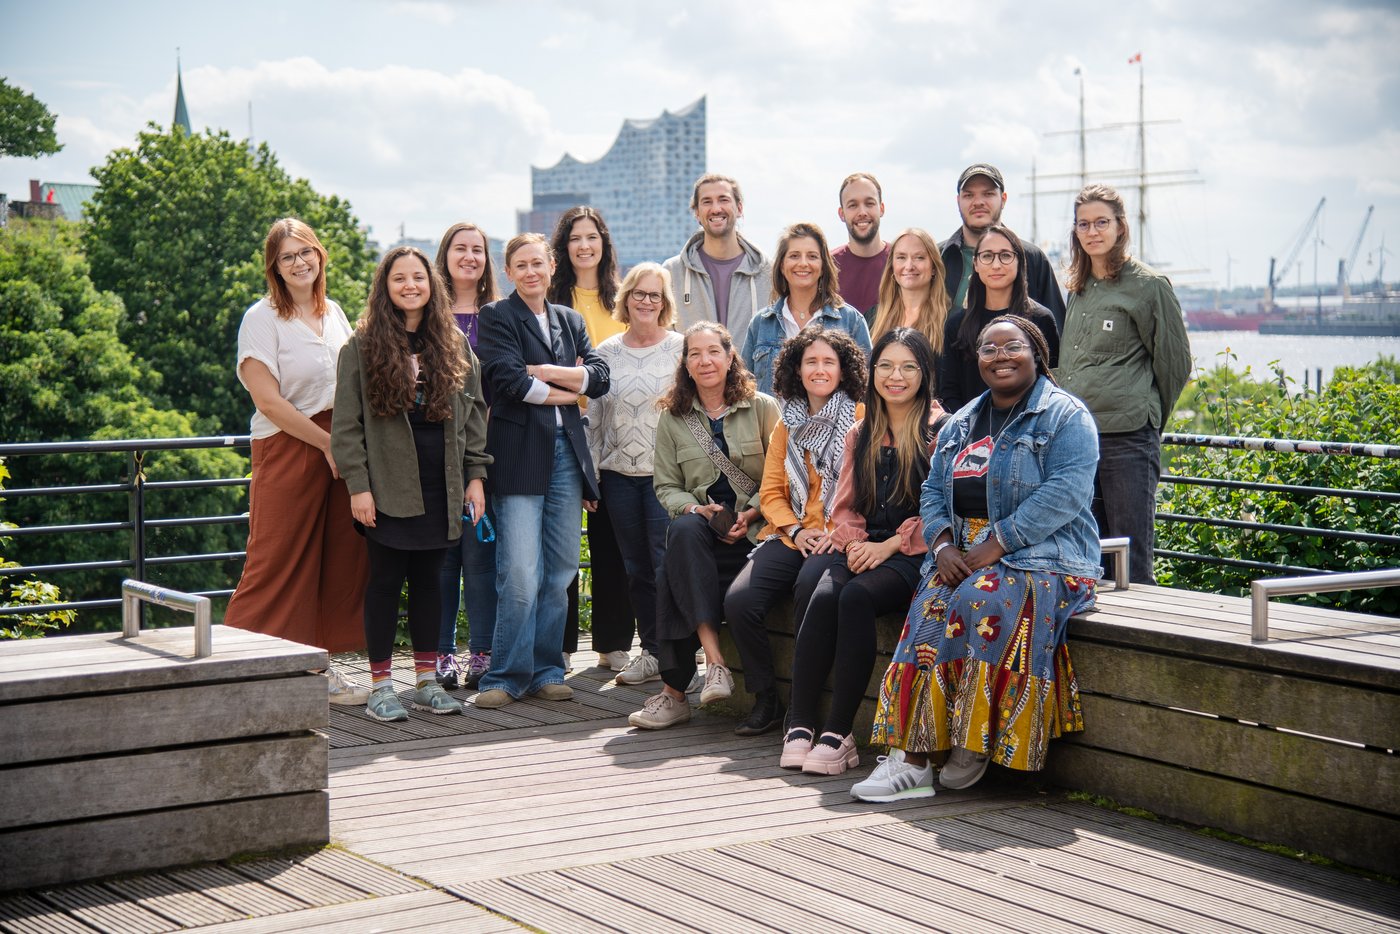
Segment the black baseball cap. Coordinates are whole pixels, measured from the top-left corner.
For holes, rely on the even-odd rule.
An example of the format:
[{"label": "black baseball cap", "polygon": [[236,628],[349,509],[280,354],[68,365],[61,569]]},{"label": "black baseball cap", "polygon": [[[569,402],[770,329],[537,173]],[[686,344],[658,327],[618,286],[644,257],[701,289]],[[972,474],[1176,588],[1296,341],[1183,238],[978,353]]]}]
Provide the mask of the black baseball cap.
[{"label": "black baseball cap", "polygon": [[984,175],[991,179],[999,190],[1006,191],[1002,174],[996,167],[985,163],[978,163],[967,167],[961,174],[958,181],[957,190],[959,194],[969,180],[978,175]]}]

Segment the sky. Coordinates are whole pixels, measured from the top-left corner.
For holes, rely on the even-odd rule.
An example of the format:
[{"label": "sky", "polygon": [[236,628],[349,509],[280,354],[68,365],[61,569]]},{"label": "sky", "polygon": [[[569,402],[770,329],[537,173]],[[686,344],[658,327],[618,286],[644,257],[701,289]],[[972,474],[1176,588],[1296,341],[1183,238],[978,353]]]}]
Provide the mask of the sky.
[{"label": "sky", "polygon": [[[449,224],[466,218],[504,239],[515,232],[515,210],[530,205],[530,167],[603,156],[626,118],[647,119],[708,96],[708,167],[740,179],[746,204],[740,231],[769,253],[786,223],[816,220],[835,244],[846,239],[836,213],[839,181],[852,170],[879,176],[887,209],[882,233],[920,225],[942,240],[957,227],[956,180],[964,165],[988,160],[1004,171],[1009,197],[1004,222],[1045,245],[1065,244],[1072,219],[1072,193],[1030,195],[1032,163],[1042,192],[1079,187],[1076,136],[1046,135],[1078,127],[1081,76],[1088,128],[1136,121],[1140,52],[1148,121],[1147,144],[1149,170],[1195,170],[1199,183],[1150,190],[1147,241],[1133,223],[1139,254],[1185,286],[1263,285],[1271,256],[1284,258],[1321,197],[1327,204],[1285,285],[1315,281],[1335,282],[1338,258],[1350,252],[1369,204],[1376,208],[1359,249],[1354,280],[1374,278],[1384,237],[1387,280],[1400,279],[1400,5],[1393,2],[1161,0],[1086,3],[940,2],[933,0],[710,0],[702,5],[603,0],[566,4],[543,0],[391,0],[79,3],[72,0],[0,0],[0,22],[8,39],[0,75],[42,99],[56,115],[62,153],[42,159],[0,158],[0,191],[26,199],[29,180],[80,182],[112,149],[131,145],[148,120],[168,126],[173,109],[177,46],[192,124],[249,136],[272,147],[283,167],[324,193],[344,196],[381,244],[406,236],[435,240]],[[1089,179],[1121,182],[1135,219],[1138,193],[1113,173],[1137,168],[1137,132],[1133,127],[1088,134]]]}]

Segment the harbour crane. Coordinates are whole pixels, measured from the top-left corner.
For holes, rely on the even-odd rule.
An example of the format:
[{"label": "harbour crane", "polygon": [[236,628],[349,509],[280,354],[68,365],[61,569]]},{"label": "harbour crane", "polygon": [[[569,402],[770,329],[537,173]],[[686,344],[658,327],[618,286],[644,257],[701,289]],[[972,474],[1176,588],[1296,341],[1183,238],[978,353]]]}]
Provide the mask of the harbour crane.
[{"label": "harbour crane", "polygon": [[1370,205],[1367,209],[1360,228],[1348,254],[1344,260],[1339,259],[1338,276],[1338,282],[1339,290],[1344,300],[1350,297],[1350,279],[1353,273],[1359,250],[1374,210],[1374,205]]},{"label": "harbour crane", "polygon": [[1284,262],[1278,266],[1276,259],[1271,256],[1268,283],[1265,298],[1265,306],[1272,306],[1274,302],[1275,288],[1282,281],[1297,260],[1303,246],[1309,238],[1326,202],[1326,198],[1322,197],[1288,249]]}]

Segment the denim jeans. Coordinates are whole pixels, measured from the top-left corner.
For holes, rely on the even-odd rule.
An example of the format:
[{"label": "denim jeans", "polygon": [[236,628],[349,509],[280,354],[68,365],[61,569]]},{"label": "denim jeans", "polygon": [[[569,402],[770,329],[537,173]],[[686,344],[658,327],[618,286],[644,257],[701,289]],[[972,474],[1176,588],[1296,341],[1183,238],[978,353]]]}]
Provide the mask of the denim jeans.
[{"label": "denim jeans", "polygon": [[627,576],[630,602],[636,616],[641,646],[652,655],[659,654],[659,641],[656,631],[656,572],[664,561],[666,538],[670,518],[655,496],[652,476],[629,476],[606,470],[600,472],[601,494],[608,509]]},{"label": "denim jeans", "polygon": [[1099,435],[1099,459],[1096,486],[1094,513],[1103,538],[1127,536],[1131,539],[1129,553],[1129,578],[1132,583],[1155,584],[1153,561],[1156,493],[1160,478],[1160,432],[1149,423],[1137,431]]},{"label": "denim jeans", "polygon": [[546,684],[564,682],[561,652],[567,606],[567,588],[578,570],[580,555],[583,475],[566,434],[560,428],[555,435],[554,457],[546,495],[492,495],[491,500],[497,531],[497,610],[491,669],[480,682],[480,691],[502,689],[515,698],[537,691]]},{"label": "denim jeans", "polygon": [[462,536],[458,545],[448,547],[441,572],[443,608],[438,651],[440,655],[457,654],[457,615],[460,601],[465,603],[469,651],[473,653],[491,652],[497,611],[496,582],[496,545],[494,541],[484,543],[477,540],[475,527],[464,520]]}]

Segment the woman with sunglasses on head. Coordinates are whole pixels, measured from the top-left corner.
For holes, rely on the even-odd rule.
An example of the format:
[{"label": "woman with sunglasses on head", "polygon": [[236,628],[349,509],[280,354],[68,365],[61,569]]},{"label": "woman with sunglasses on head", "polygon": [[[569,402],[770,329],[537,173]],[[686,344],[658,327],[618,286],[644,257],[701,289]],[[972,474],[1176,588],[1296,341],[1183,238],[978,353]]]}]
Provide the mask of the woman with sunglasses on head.
[{"label": "woman with sunglasses on head", "polygon": [[[588,206],[576,206],[565,211],[558,221],[550,244],[559,264],[550,285],[549,302],[575,309],[583,318],[591,343],[597,349],[605,339],[621,334],[625,327],[616,317],[619,282],[615,248],[605,221],[597,210]],[[598,654],[598,666],[621,672],[628,664],[632,637],[636,628],[624,561],[613,529],[607,500],[603,497],[585,519],[590,556],[592,647]],[[562,648],[567,658],[577,651],[579,631],[578,582],[576,577],[569,591],[569,610]],[[580,405],[586,412],[590,401],[581,397]]]},{"label": "woman with sunglasses on head", "polygon": [[723,596],[746,562],[763,529],[759,492],[769,440],[779,417],[777,402],[756,390],[754,381],[735,352],[732,337],[725,326],[709,321],[694,324],[685,332],[681,358],[670,390],[661,398],[654,459],[654,485],[657,498],[671,518],[664,559],[657,577],[657,631],[661,649],[659,665],[663,688],[629,716],[629,724],[642,729],[662,729],[691,719],[686,695],[696,671],[695,652],[703,646],[706,668],[701,704],[727,699],[734,684],[718,642]]},{"label": "woman with sunglasses on head", "polygon": [[1160,477],[1160,436],[1190,375],[1192,365],[1189,341],[1179,302],[1168,278],[1128,255],[1129,231],[1123,198],[1108,185],[1088,185],[1076,197],[1063,351],[1056,373],[1065,389],[1083,399],[1098,426],[1100,455],[1095,512],[1105,537],[1130,537],[1129,578],[1133,583],[1153,584],[1154,533],[1156,493]]},{"label": "woman with sunglasses on head", "polygon": [[933,795],[931,755],[952,750],[938,780],[946,789],[964,789],[979,781],[990,762],[1021,770],[1042,769],[1049,739],[1083,728],[1080,703],[1065,641],[1068,618],[1092,606],[1099,572],[1099,538],[1090,507],[1097,447],[1092,419],[1080,401],[1054,384],[1048,365],[1048,345],[1039,328],[1016,315],[996,318],[979,334],[977,354],[988,390],[953,416],[942,430],[922,492],[920,514],[930,557],[881,688],[872,741],[891,747],[871,776],[850,789],[859,800],[882,802]]},{"label": "woman with sunglasses on head", "polygon": [[[859,762],[851,730],[876,658],[876,619],[907,606],[917,584],[925,546],[919,516],[919,490],[928,469],[929,450],[945,417],[934,396],[932,347],[919,331],[901,326],[885,333],[875,346],[863,418],[849,429],[832,512],[835,527],[828,540],[839,554],[819,580],[797,633],[789,721],[779,766],[815,774],[838,775]],[[820,695],[829,675],[832,681],[832,699],[824,720],[820,720]]]},{"label": "woman with sunglasses on head", "polygon": [[[656,574],[663,560],[669,518],[657,499],[653,484],[653,460],[659,416],[656,400],[667,392],[673,381],[685,338],[669,329],[676,319],[669,273],[657,263],[642,263],[632,268],[622,283],[614,315],[627,329],[624,333],[607,338],[597,348],[597,355],[609,366],[611,391],[589,405],[587,432],[592,459],[599,472],[600,490],[625,567],[630,604],[637,609],[637,627],[642,653],[629,660],[616,679],[619,684],[639,684],[659,679],[659,642],[656,629]],[[631,629],[616,635],[630,647]],[[594,593],[598,595],[598,577],[594,577]],[[600,644],[595,622],[595,646]]]},{"label": "woman with sunglasses on head", "polygon": [[[438,647],[437,680],[447,691],[456,690],[460,684],[474,689],[489,667],[496,612],[494,533],[488,534],[492,526],[489,519],[465,530],[457,546],[448,548],[442,571],[442,622]],[[447,290],[451,313],[474,353],[477,349],[479,313],[482,306],[499,298],[487,235],[477,225],[463,222],[452,225],[443,235],[434,264]],[[464,669],[457,661],[457,621],[459,605],[464,603],[468,628],[469,659]],[[489,405],[489,393],[482,392]]]},{"label": "woman with sunglasses on head", "polygon": [[836,556],[829,536],[835,527],[833,515],[838,476],[844,459],[847,434],[856,420],[862,417],[866,375],[865,355],[849,335],[837,329],[804,329],[783,345],[774,368],[774,387],[783,414],[770,439],[760,491],[760,506],[768,531],[725,596],[725,616],[743,663],[745,686],[756,697],[752,711],[734,732],[739,735],[759,735],[781,725],[784,711],[778,695],[766,622],[768,611],[787,594],[793,597],[793,620],[801,622],[816,584]]},{"label": "woman with sunglasses on head", "polygon": [[748,327],[741,352],[743,363],[754,376],[760,392],[771,394],[775,361],[784,342],[806,327],[843,330],[851,336],[865,354],[870,351],[870,335],[863,314],[842,300],[838,292],[838,273],[822,229],[814,223],[802,222],[787,227],[780,237],[772,269],[773,303],[756,314]]},{"label": "woman with sunglasses on head", "polygon": [[461,713],[462,705],[437,683],[437,649],[441,625],[441,573],[446,553],[465,532],[463,514],[484,517],[484,478],[491,459],[486,453],[486,412],[478,362],[452,316],[445,286],[426,256],[415,247],[390,248],[376,270],[364,316],[340,354],[331,447],[350,492],[350,511],[367,538],[370,574],[366,590],[364,624],[373,689],[367,703],[366,715],[383,722],[408,718],[392,684],[392,652],[401,593],[407,583],[408,626],[413,648],[414,684],[409,706],[435,714]]},{"label": "woman with sunglasses on head", "polygon": [[[341,307],[325,295],[327,253],[311,227],[293,217],[274,221],[264,241],[264,270],[269,293],[246,311],[238,332],[237,374],[256,407],[251,421],[252,457],[247,554],[239,583],[226,608],[224,624],[319,647],[334,654],[363,648],[363,598],[367,564],[364,543],[354,534],[346,488],[331,450],[331,427],[338,355],[353,331]],[[365,704],[369,691],[333,667],[326,670],[330,703],[349,705]]]},{"label": "woman with sunglasses on head", "polygon": [[992,319],[1007,314],[1019,316],[1036,325],[1046,339],[1049,350],[1049,365],[1052,369],[1058,364],[1060,337],[1052,312],[1028,296],[1025,247],[1019,237],[1009,229],[996,223],[984,232],[973,257],[974,273],[968,286],[967,308],[955,310],[948,318],[944,338],[945,353],[942,359],[939,381],[940,398],[949,412],[956,412],[987,389],[982,379],[977,353],[977,336]]},{"label": "woman with sunglasses on head", "polygon": [[[944,333],[950,301],[945,283],[946,270],[935,240],[922,228],[907,228],[892,241],[889,258],[880,279],[879,296],[871,332],[872,340],[878,341],[885,333],[898,327],[909,327],[923,334],[933,350],[936,363],[935,375],[945,352]],[[941,399],[943,386],[936,384],[935,395]]]}]

